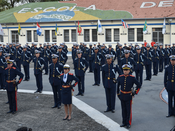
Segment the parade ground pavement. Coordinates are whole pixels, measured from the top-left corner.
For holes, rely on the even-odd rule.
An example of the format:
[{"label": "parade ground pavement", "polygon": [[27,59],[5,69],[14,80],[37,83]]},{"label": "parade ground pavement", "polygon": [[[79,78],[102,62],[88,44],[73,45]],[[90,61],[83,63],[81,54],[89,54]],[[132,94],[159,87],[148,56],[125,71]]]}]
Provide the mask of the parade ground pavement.
[{"label": "parade ground pavement", "polygon": [[[17,114],[13,115],[8,115],[4,114],[8,111],[8,105],[4,104],[7,100],[6,93],[0,91],[0,102],[1,106],[0,110],[1,114],[0,119],[0,131],[2,131],[1,129],[9,129],[16,128],[20,125],[27,125],[27,126],[31,125],[34,129],[34,131],[39,131],[40,129],[43,131],[50,131],[51,128],[54,131],[64,130],[77,131],[85,131],[83,130],[92,131],[90,130],[97,131],[109,130],[100,125],[86,115],[86,114],[79,110],[74,106],[73,109],[73,118],[71,122],[65,122],[61,120],[64,116],[64,112],[63,105],[60,110],[56,109],[51,109],[51,106],[53,106],[53,97],[51,94],[50,96],[43,94],[30,94],[18,93],[18,106],[19,110]],[[160,98],[162,90],[164,87],[163,81],[164,79],[164,73],[159,73],[158,76],[153,76],[151,81],[144,81],[139,93],[133,98],[132,111],[132,123],[130,131],[170,131],[175,125],[175,117],[165,118],[168,113],[168,105]],[[85,92],[84,96],[75,96],[78,92],[78,87],[76,86],[73,93],[75,97],[109,118],[118,124],[122,124],[121,107],[120,100],[116,97],[115,113],[110,112],[106,113],[103,112],[107,109],[105,95],[105,91],[101,81],[100,86],[92,86],[94,83],[94,77],[93,73],[86,73],[85,78]],[[19,85],[19,89],[35,91],[36,89],[36,84],[35,77],[33,73],[33,67],[31,64],[30,73],[30,81],[24,81]],[[43,90],[47,92],[52,92],[52,89],[49,83],[48,79],[49,75],[43,75]],[[74,73],[72,62],[69,56],[68,64],[72,65],[71,66],[71,73]],[[144,72],[143,79],[145,79],[145,70]],[[120,131],[120,129],[116,129],[116,131]],[[109,121],[104,121],[107,123]],[[132,74],[135,75],[135,73]]]}]

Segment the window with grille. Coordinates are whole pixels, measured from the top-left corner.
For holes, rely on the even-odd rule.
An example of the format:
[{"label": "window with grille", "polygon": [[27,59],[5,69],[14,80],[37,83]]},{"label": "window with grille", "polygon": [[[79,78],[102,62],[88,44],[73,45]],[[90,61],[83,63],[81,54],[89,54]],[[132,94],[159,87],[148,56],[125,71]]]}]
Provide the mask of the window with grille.
[{"label": "window with grille", "polygon": [[69,42],[69,30],[64,30],[64,42]]},{"label": "window with grille", "polygon": [[130,42],[134,42],[135,41],[134,36],[135,38],[134,33],[134,28],[128,28],[128,41]]}]

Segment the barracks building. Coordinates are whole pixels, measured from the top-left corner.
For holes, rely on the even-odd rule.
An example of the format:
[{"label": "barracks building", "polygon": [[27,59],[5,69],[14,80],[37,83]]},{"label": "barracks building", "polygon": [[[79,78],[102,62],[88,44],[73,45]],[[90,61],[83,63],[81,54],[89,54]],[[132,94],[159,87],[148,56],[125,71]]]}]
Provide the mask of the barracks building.
[{"label": "barracks building", "polygon": [[[72,43],[79,42],[77,43],[83,42],[88,44],[91,43],[96,43],[98,42],[107,44],[112,44],[113,48],[115,48],[116,43],[119,42],[122,44],[127,43],[135,43],[142,44],[145,40],[150,44],[152,39],[153,41],[165,44],[175,43],[175,5],[174,0],[168,0],[166,1],[158,0],[101,0],[73,0],[75,1],[53,2],[46,2],[32,3],[26,4],[1,12],[0,13],[0,22],[3,28],[4,35],[0,35],[0,42],[5,43],[21,43],[22,45],[33,42],[40,43],[60,43],[65,42],[71,50]],[[98,34],[97,29],[97,21],[100,20],[103,29],[102,33]],[[37,21],[40,26],[42,30],[41,36],[38,36],[36,31]],[[145,35],[143,32],[145,21],[147,22],[147,32]],[[162,34],[162,30],[165,18],[166,30],[164,34]],[[123,19],[127,25],[128,24],[129,28],[125,28],[122,24],[121,19]],[[78,32],[78,20],[82,30],[80,35]],[[19,24],[21,28],[20,35],[18,33]],[[58,28],[57,34],[55,34],[56,24]]]}]

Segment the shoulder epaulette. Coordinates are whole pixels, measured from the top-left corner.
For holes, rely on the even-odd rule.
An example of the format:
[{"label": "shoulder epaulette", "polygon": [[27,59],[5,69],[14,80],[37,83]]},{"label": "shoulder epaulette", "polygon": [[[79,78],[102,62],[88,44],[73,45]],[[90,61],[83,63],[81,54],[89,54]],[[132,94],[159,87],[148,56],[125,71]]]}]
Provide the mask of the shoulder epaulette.
[{"label": "shoulder epaulette", "polygon": [[120,77],[125,76],[123,75],[125,74],[118,76]]},{"label": "shoulder epaulette", "polygon": [[135,77],[136,76],[130,75],[131,77]]},{"label": "shoulder epaulette", "polygon": [[14,69],[16,69],[16,67],[11,67]]},{"label": "shoulder epaulette", "polygon": [[63,73],[61,74],[59,75],[61,76],[65,74]]},{"label": "shoulder epaulette", "polygon": [[83,57],[81,58],[85,60],[85,58]]},{"label": "shoulder epaulette", "polygon": [[69,73],[69,75],[74,75],[71,73]]}]

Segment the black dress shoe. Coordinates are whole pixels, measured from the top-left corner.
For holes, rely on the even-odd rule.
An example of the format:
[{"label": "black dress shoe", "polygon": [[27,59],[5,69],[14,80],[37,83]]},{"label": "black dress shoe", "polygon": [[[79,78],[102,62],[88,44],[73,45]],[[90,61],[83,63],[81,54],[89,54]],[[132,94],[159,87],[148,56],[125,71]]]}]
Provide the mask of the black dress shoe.
[{"label": "black dress shoe", "polygon": [[55,105],[51,108],[56,108],[58,106]]},{"label": "black dress shoe", "polygon": [[9,104],[9,102],[4,103],[7,104]]},{"label": "black dress shoe", "polygon": [[128,130],[131,126],[132,125],[127,125],[126,127]]},{"label": "black dress shoe", "polygon": [[67,117],[62,120],[67,120],[69,116],[69,114]]},{"label": "black dress shoe", "polygon": [[79,96],[81,94],[79,93],[75,96]]},{"label": "black dress shoe", "polygon": [[168,115],[165,117],[170,117],[174,115],[172,115]]},{"label": "black dress shoe", "polygon": [[56,107],[59,109],[62,107],[60,106]]},{"label": "black dress shoe", "polygon": [[39,91],[39,93],[42,93],[42,91]]},{"label": "black dress shoe", "polygon": [[27,79],[26,79],[22,81],[27,81]]},{"label": "black dress shoe", "polygon": [[12,111],[8,111],[7,114],[12,113]]},{"label": "black dress shoe", "polygon": [[120,125],[120,127],[125,127],[126,125],[127,124],[124,124]]},{"label": "black dress shoe", "polygon": [[16,114],[16,111],[13,111],[12,114]]},{"label": "black dress shoe", "polygon": [[97,84],[97,86],[100,86],[100,84]]},{"label": "black dress shoe", "polygon": [[149,79],[144,79],[146,81]]},{"label": "black dress shoe", "polygon": [[94,84],[91,86],[96,86],[98,84]]},{"label": "black dress shoe", "polygon": [[110,112],[112,110],[107,110],[103,112],[107,113],[105,112]]},{"label": "black dress shoe", "polygon": [[40,91],[37,90],[33,93],[38,93]]},{"label": "black dress shoe", "polygon": [[83,92],[82,94],[81,92],[81,96],[84,96]]},{"label": "black dress shoe", "polygon": [[150,81],[151,81],[151,79],[147,80]]},{"label": "black dress shoe", "polygon": [[115,110],[110,111],[113,113],[115,113]]}]

